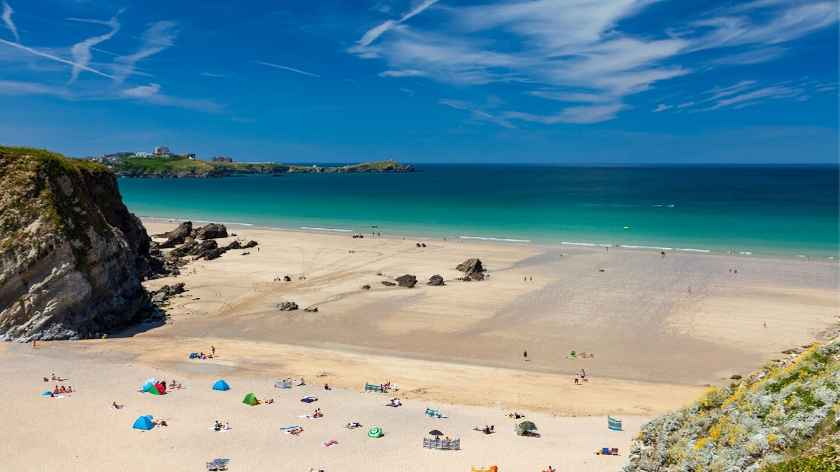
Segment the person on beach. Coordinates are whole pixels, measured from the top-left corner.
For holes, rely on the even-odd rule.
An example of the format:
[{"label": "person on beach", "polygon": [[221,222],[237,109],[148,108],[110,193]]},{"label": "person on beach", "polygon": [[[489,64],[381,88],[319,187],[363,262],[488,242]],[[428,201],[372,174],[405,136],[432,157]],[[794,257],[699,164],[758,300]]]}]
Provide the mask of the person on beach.
[{"label": "person on beach", "polygon": [[210,348],[211,351],[211,355],[214,356],[215,356],[216,349],[215,348],[212,344]]},{"label": "person on beach", "polygon": [[524,352],[523,350],[523,357],[525,361],[526,359],[526,362],[528,358],[528,354],[526,349]]}]

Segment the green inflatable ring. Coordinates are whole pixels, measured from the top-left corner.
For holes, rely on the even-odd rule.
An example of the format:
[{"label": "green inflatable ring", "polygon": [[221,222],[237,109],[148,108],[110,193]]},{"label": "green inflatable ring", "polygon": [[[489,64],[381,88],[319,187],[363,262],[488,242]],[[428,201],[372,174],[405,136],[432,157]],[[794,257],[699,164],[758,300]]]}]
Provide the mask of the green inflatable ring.
[{"label": "green inflatable ring", "polygon": [[368,435],[371,438],[379,438],[383,436],[383,432],[381,428],[377,426],[374,426],[369,430]]}]

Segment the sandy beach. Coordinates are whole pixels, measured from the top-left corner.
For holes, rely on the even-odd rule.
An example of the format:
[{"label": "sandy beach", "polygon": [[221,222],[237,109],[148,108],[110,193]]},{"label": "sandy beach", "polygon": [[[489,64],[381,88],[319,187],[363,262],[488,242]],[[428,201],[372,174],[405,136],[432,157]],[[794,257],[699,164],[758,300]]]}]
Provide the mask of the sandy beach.
[{"label": "sandy beach", "polygon": [[[622,452],[645,419],[691,402],[709,385],[752,370],[789,348],[814,341],[838,323],[837,262],[714,254],[589,247],[556,246],[457,240],[420,240],[391,237],[355,239],[346,234],[231,227],[240,238],[258,240],[260,249],[232,250],[218,260],[192,262],[180,277],[148,281],[148,289],[183,281],[188,291],[171,301],[165,326],[146,325],[104,340],[1,346],[0,370],[13,381],[0,398],[16,406],[8,421],[11,441],[3,441],[0,451],[15,470],[144,470],[167,468],[198,470],[212,457],[230,457],[233,470],[307,470],[311,467],[333,470],[468,470],[471,465],[499,465],[501,470],[541,470],[550,463],[561,470],[618,470],[624,459],[593,455],[595,448],[618,447]],[[462,439],[462,452],[427,451],[420,446],[424,433],[432,428]],[[53,371],[68,378],[78,393],[63,399],[41,398],[42,378]],[[161,398],[135,392],[150,376],[182,381],[186,388]],[[481,282],[460,282],[455,266],[470,256],[481,258],[491,277]],[[360,393],[365,382],[399,384],[403,408],[385,408],[386,396]],[[540,426],[541,438],[517,437],[506,411],[523,411]],[[140,413],[167,419],[171,426],[141,433],[130,428]],[[384,427],[387,436],[376,441],[342,426],[351,420]],[[274,379],[304,377],[311,386],[286,391],[272,389]],[[420,282],[414,289],[382,285],[403,274],[415,274]],[[276,403],[250,408],[240,402],[251,391]],[[60,445],[47,457],[25,444],[46,440]],[[145,220],[150,234],[172,229],[174,222]],[[215,345],[219,356],[205,361],[188,360],[188,352],[207,352]],[[625,432],[607,431],[606,414],[623,418]],[[212,392],[210,384],[222,376],[232,382],[231,392]],[[422,415],[426,407],[440,407],[450,418],[435,421]],[[280,426],[300,423],[306,431],[297,438],[281,433]],[[232,432],[211,431],[214,418],[232,422]],[[494,423],[498,432],[488,437],[470,428]],[[326,418],[311,420],[296,417],[322,407]],[[280,312],[277,303],[294,300],[302,310]],[[433,273],[445,277],[445,287],[424,285]],[[321,397],[313,406],[298,402],[307,393]],[[577,386],[572,379],[584,368],[588,380]],[[111,401],[127,404],[121,411],[110,408]],[[321,443],[331,438],[340,443],[327,449]],[[324,393],[324,382],[336,388]]]}]

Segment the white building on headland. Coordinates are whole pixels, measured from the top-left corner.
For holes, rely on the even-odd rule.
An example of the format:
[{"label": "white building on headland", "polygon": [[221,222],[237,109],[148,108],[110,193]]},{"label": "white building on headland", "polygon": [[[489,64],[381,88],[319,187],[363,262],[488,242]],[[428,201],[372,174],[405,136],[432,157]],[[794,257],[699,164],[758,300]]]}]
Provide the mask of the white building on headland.
[{"label": "white building on headland", "polygon": [[166,156],[170,155],[170,149],[166,146],[159,146],[154,148],[154,155],[157,156]]},{"label": "white building on headland", "polygon": [[134,157],[143,158],[148,158],[153,156],[153,154],[148,152],[135,152],[134,155]]}]

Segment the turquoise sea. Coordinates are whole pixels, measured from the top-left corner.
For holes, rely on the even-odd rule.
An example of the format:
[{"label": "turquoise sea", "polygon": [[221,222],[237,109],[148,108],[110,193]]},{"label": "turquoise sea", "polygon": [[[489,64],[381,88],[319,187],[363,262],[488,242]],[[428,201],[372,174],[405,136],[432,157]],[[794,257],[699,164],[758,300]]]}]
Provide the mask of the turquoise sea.
[{"label": "turquoise sea", "polygon": [[365,232],[375,231],[416,236],[491,238],[546,243],[618,244],[750,253],[836,257],[838,252],[838,166],[670,166],[602,167],[481,165],[419,165],[416,174],[294,174],[278,176],[249,176],[218,179],[120,179],[120,189],[129,208],[140,216],[207,220],[286,228],[310,228]]}]

